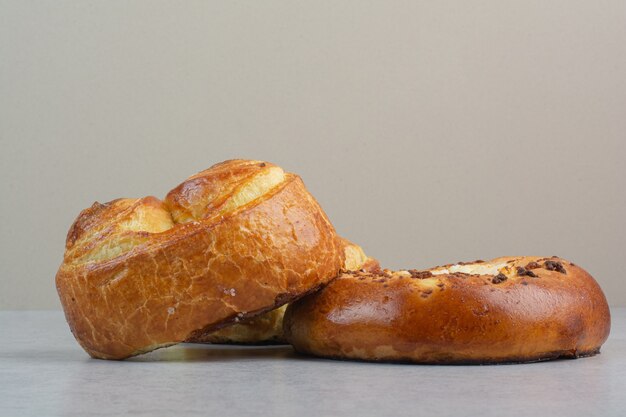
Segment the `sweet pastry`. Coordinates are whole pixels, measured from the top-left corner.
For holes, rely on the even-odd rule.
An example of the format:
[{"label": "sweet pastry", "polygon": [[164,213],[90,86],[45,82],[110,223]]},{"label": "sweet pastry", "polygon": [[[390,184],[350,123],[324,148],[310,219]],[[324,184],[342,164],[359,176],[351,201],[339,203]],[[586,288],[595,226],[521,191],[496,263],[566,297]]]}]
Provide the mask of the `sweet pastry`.
[{"label": "sweet pastry", "polygon": [[284,319],[285,336],[297,351],[324,357],[373,361],[394,361],[439,364],[525,362],[561,358],[574,358],[596,354],[608,336],[610,328],[610,315],[606,299],[596,281],[583,269],[559,257],[505,257],[486,262],[461,263],[420,271],[416,270],[344,273],[319,292],[304,297],[288,307]]},{"label": "sweet pastry", "polygon": [[297,175],[286,173],[278,166],[262,161],[233,160],[218,164],[189,178],[169,193],[163,202],[154,197],[115,200],[105,204],[96,203],[81,213],[69,230],[64,259],[56,277],[57,289],[70,327],[81,346],[94,358],[121,359],[180,342],[276,308],[318,288],[336,276],[344,261],[343,247],[327,217]]},{"label": "sweet pastry", "polygon": [[[253,317],[219,330],[199,335],[187,341],[194,343],[250,344],[286,344],[283,334],[283,315],[288,305],[284,305],[278,308],[258,316]],[[341,238],[345,260],[342,267],[343,272],[360,270],[373,272],[381,270],[377,260],[367,256],[361,247],[345,239]]]}]

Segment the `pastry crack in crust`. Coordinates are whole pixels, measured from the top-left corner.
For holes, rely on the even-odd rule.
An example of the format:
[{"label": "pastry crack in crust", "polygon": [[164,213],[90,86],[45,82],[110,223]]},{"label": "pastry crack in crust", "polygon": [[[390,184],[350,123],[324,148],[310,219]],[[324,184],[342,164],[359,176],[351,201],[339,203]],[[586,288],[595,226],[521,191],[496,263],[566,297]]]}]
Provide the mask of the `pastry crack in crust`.
[{"label": "pastry crack in crust", "polygon": [[[191,177],[170,192],[163,201],[153,197],[114,200],[106,204],[95,203],[80,214],[68,232],[64,260],[57,274],[57,288],[71,329],[78,341],[91,356],[102,358],[119,359],[182,341],[203,329],[223,325],[244,310],[247,317],[277,306],[281,294],[289,294],[289,300],[327,282],[337,274],[343,262],[334,229],[315,199],[307,192],[300,178],[270,163],[258,161],[230,160],[216,165]],[[306,239],[300,239],[291,232],[295,221]]]}]

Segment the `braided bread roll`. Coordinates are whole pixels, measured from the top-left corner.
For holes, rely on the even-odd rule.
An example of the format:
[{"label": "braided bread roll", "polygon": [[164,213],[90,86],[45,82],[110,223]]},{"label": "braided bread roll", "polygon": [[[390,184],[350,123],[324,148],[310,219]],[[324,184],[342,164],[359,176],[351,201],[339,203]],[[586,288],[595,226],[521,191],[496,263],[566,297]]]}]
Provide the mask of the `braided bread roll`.
[{"label": "braided bread roll", "polygon": [[343,262],[343,247],[326,215],[298,177],[272,164],[258,161],[234,160],[218,164],[189,178],[169,193],[163,202],[153,197],[115,200],[105,204],[96,203],[81,213],[68,232],[65,256],[56,277],[56,285],[67,320],[76,339],[93,358],[121,359],[177,343],[273,309],[316,289],[337,275]]},{"label": "braided bread roll", "polygon": [[[225,328],[200,335],[188,341],[195,343],[253,344],[287,344],[283,331],[283,316],[288,305],[286,304],[278,308],[263,314]],[[353,243],[346,239],[341,238],[345,260],[342,267],[342,272],[361,271],[375,272],[380,270],[380,265],[376,259],[368,257],[360,246]]]}]

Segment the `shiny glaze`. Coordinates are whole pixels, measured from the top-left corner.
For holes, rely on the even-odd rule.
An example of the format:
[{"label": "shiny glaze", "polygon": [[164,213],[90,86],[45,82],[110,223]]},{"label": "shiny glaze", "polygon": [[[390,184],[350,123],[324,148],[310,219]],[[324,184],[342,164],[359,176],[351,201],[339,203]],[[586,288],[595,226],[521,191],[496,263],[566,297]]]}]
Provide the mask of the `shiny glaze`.
[{"label": "shiny glaze", "polygon": [[[285,315],[284,326],[287,338],[298,351],[322,356],[342,358],[429,363],[486,363],[532,361],[552,358],[585,356],[597,352],[608,336],[610,325],[610,315],[605,297],[597,283],[587,272],[565,260],[553,258],[521,257],[496,259],[489,263],[506,263],[507,280],[496,284],[493,275],[445,274],[419,279],[405,272],[380,275],[344,274],[321,291],[290,305]],[[565,273],[540,267],[532,270],[536,277],[519,275],[516,270],[533,262],[544,263],[552,259],[564,265]]]}]

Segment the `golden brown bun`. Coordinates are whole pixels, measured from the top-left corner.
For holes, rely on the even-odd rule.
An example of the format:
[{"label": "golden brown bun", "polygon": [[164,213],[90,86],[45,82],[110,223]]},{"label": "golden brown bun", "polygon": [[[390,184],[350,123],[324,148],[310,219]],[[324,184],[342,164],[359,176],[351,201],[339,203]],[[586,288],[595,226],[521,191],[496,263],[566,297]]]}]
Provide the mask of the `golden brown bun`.
[{"label": "golden brown bun", "polygon": [[[195,343],[253,344],[276,344],[287,343],[283,334],[283,317],[287,304],[279,308],[222,329],[197,336],[189,341]],[[344,238],[340,238],[344,253],[345,258],[342,270],[347,271],[363,270],[373,272],[380,270],[380,266],[377,260],[372,258],[367,257],[361,247]]]},{"label": "golden brown bun", "polygon": [[265,162],[234,160],[219,164],[190,178],[169,193],[163,202],[153,197],[117,200],[104,204],[97,203],[80,214],[68,233],[65,257],[56,277],[57,288],[70,328],[81,345],[94,358],[121,359],[180,342],[194,336],[273,309],[321,286],[337,275],[343,262],[343,253],[340,241],[327,217],[297,175],[285,173],[279,167]]},{"label": "golden brown bun", "polygon": [[379,274],[357,273],[343,274],[319,292],[303,298],[289,306],[284,318],[285,336],[297,351],[325,357],[374,361],[401,361],[436,364],[522,362],[565,357],[572,358],[596,354],[609,334],[610,318],[607,302],[599,286],[587,272],[567,261],[558,258],[518,257],[495,259],[489,262],[449,265],[425,271],[385,271]]}]

